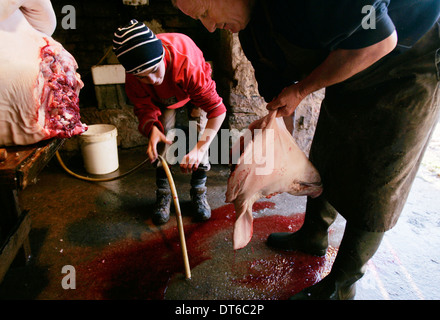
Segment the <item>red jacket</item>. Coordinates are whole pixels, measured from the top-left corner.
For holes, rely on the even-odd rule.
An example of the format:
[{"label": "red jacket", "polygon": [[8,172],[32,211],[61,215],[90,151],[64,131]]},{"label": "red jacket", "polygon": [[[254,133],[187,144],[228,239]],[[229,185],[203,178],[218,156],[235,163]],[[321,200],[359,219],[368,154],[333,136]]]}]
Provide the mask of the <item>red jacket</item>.
[{"label": "red jacket", "polygon": [[212,118],[220,115],[226,112],[226,108],[223,103],[216,90],[216,85],[211,76],[212,71],[210,65],[205,60],[201,51],[189,37],[183,34],[173,33],[165,33],[156,35],[162,41],[165,52],[164,58],[166,71],[164,79],[161,85],[156,86],[144,84],[131,74],[126,73],[126,80],[125,89],[128,97],[134,105],[134,111],[139,120],[139,131],[148,137],[154,124],[163,132],[163,126],[159,121],[159,117],[165,108],[175,109],[183,106],[190,101],[196,106],[207,112],[207,119]]}]

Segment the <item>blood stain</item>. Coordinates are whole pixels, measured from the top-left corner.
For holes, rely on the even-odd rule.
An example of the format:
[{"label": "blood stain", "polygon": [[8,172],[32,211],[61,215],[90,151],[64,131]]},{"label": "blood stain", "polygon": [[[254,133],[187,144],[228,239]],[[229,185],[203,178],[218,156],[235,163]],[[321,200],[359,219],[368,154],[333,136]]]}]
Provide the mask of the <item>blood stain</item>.
[{"label": "blood stain", "polygon": [[[171,222],[154,232],[149,232],[139,239],[123,240],[104,249],[100,255],[92,260],[84,263],[76,268],[77,280],[76,295],[83,299],[137,299],[158,300],[163,299],[170,279],[177,274],[183,273],[184,268],[177,226]],[[236,268],[232,265],[232,271],[246,269],[246,274],[236,274],[229,279],[236,284],[265,290],[265,299],[284,299],[319,280],[328,272],[337,250],[331,248],[327,256],[319,258],[300,253],[288,253],[272,251],[268,257],[239,262],[246,265]],[[235,219],[235,211],[232,203],[213,210],[211,219],[202,223],[191,223],[188,217],[184,219],[185,236],[191,270],[212,257],[213,251],[212,245],[213,237],[230,229],[231,245],[230,250],[232,250],[232,232]],[[266,216],[254,219],[254,241],[265,240],[271,232],[293,232],[300,228],[303,221],[303,214],[297,214],[289,217],[281,216]],[[274,208],[275,204],[268,201],[254,203],[253,211],[257,212],[268,208]]]}]

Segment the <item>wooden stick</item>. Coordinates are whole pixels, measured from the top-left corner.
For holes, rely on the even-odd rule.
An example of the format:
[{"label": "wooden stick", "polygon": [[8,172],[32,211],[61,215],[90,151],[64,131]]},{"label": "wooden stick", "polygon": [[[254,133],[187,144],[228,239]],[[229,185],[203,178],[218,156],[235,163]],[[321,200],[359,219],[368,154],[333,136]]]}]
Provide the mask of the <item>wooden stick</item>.
[{"label": "wooden stick", "polygon": [[176,216],[178,227],[179,233],[182,252],[184,263],[186,279],[191,279],[191,274],[188,256],[187,251],[185,238],[183,225],[181,213],[177,193],[173,179],[170,170],[166,161],[162,156],[159,156],[160,161],[161,161],[166,173],[170,186],[173,197],[176,212]]}]

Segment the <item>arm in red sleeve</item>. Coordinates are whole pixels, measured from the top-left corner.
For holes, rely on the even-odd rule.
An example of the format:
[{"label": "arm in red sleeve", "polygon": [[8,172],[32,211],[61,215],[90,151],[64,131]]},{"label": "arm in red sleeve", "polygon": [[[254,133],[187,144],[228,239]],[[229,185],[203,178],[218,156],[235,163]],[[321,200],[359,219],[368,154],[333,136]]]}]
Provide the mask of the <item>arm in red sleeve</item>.
[{"label": "arm in red sleeve", "polygon": [[[212,72],[210,64],[204,61],[197,66],[185,75],[187,86],[187,91],[193,104],[198,107],[207,112],[207,117],[208,119],[216,117],[226,112],[226,108],[221,98],[216,91],[216,83],[211,77]],[[188,72],[188,69],[183,70]]]},{"label": "arm in red sleeve", "polygon": [[164,129],[159,119],[160,115],[162,114],[160,108],[153,103],[151,98],[148,94],[144,89],[141,84],[133,75],[127,74],[125,88],[127,96],[131,102],[134,106],[134,112],[140,122],[138,128],[141,133],[147,137],[149,137],[151,130],[153,125],[155,125],[164,133]]}]

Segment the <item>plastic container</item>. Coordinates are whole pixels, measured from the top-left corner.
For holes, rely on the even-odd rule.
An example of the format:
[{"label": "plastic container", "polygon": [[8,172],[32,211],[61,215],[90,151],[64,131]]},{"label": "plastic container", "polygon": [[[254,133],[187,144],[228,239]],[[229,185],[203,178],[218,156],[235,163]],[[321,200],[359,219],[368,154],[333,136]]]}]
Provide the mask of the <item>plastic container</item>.
[{"label": "plastic container", "polygon": [[107,174],[117,170],[119,166],[117,142],[117,129],[115,126],[107,124],[96,124],[92,125],[89,125],[87,131],[80,135],[80,145],[86,171],[91,174]]}]

